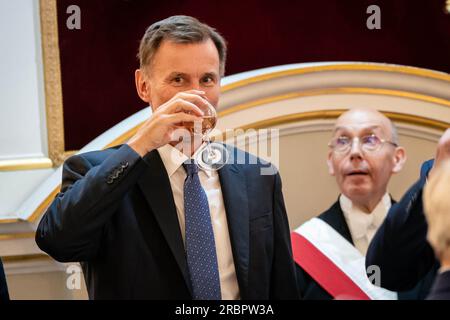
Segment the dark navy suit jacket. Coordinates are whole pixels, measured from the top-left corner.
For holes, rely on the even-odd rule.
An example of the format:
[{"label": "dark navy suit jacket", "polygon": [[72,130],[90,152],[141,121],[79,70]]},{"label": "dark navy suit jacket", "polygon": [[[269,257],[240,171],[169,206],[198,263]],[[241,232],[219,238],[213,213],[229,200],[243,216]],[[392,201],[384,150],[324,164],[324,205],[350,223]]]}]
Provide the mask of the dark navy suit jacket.
[{"label": "dark navy suit jacket", "polygon": [[[65,162],[61,190],[43,216],[36,233],[36,241],[39,247],[57,260],[64,262],[81,261],[90,299],[192,299],[184,247],[169,179],[158,151],[154,150],[142,158],[126,144],[115,148],[73,156]],[[269,166],[259,162],[253,165],[229,164],[218,170],[226,211],[234,261],[241,299],[297,299],[298,295],[295,279],[295,267],[292,257],[289,229],[279,175],[260,175],[260,168]],[[230,160],[252,157],[229,146]]]},{"label": "dark navy suit jacket", "polygon": [[9,300],[9,296],[8,291],[6,279],[4,272],[3,265],[1,259],[0,260],[0,301],[4,301]]},{"label": "dark navy suit jacket", "polygon": [[386,218],[374,237],[369,247],[366,257],[366,267],[372,265],[379,265],[381,272],[381,286],[391,290],[399,291],[413,288],[425,275],[435,275],[439,265],[436,259],[432,248],[426,239],[427,231],[427,224],[425,216],[423,212],[422,195],[423,188],[425,184],[427,175],[433,165],[433,161],[431,160],[426,162],[422,165],[420,178],[406,193],[398,203],[392,206]]},{"label": "dark navy suit jacket", "polygon": [[437,276],[427,300],[450,300],[450,271],[447,271],[442,273]]},{"label": "dark navy suit jacket", "polygon": [[[308,300],[330,300],[334,298],[302,268],[296,264],[297,278],[300,293],[303,299]],[[318,216],[318,218],[323,220],[353,245],[354,245],[351,234],[338,200],[329,209]],[[432,282],[432,277],[427,277],[418,283],[414,289],[407,291],[398,293],[399,300],[409,300],[411,299],[416,300],[421,299],[419,300],[425,299],[430,289]]]}]

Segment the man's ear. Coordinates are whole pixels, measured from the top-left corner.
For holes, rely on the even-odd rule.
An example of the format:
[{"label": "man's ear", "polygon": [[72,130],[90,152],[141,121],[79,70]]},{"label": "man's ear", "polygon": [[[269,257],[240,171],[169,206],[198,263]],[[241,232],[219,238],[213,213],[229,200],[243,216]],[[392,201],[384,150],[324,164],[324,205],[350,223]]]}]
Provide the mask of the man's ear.
[{"label": "man's ear", "polygon": [[328,171],[331,176],[335,176],[335,173],[332,161],[332,151],[329,151],[327,161]]},{"label": "man's ear", "polygon": [[407,157],[405,149],[402,147],[397,147],[394,154],[394,167],[393,165],[392,173],[397,173],[401,171],[407,159]]},{"label": "man's ear", "polygon": [[135,72],[135,83],[137,92],[140,98],[144,101],[150,104],[151,102],[151,89],[148,81],[148,77],[145,74],[143,70],[139,69],[138,68]]}]

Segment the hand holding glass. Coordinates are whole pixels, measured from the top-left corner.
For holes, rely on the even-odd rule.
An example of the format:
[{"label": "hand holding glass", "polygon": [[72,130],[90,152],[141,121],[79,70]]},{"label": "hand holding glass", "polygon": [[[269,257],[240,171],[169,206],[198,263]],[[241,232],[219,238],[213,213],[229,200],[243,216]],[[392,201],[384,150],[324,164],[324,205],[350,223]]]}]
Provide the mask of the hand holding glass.
[{"label": "hand holding glass", "polygon": [[[198,152],[195,160],[200,168],[207,170],[218,170],[224,166],[228,158],[229,154],[224,145],[217,143],[211,143],[209,133],[215,128],[217,121],[217,113],[214,107],[209,103],[205,103],[205,106],[198,106],[204,113],[202,117],[203,120],[201,126],[202,140],[206,142],[206,145],[202,146]],[[191,122],[182,124],[187,129],[194,135],[197,133],[195,124]]]}]

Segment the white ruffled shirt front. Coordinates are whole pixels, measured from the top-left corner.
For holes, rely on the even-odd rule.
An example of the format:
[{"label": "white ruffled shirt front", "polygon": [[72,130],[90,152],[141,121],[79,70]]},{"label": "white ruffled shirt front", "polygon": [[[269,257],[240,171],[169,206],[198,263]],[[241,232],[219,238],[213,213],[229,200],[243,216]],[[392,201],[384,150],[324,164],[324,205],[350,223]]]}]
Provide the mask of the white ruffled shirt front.
[{"label": "white ruffled shirt front", "polygon": [[387,214],[391,206],[391,199],[388,193],[386,193],[376,207],[371,213],[366,213],[354,206],[349,198],[342,194],[339,199],[340,205],[343,212],[352,237],[353,242],[358,251],[365,256],[367,252],[368,247],[376,232],[381,225]]}]

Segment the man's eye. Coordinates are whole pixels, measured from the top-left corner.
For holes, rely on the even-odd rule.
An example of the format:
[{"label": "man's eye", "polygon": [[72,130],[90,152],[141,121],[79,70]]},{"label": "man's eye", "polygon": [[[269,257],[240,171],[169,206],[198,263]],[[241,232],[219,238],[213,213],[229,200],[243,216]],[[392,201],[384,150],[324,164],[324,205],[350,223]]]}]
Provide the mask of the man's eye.
[{"label": "man's eye", "polygon": [[203,78],[202,79],[202,83],[208,85],[212,84],[214,83],[214,79],[212,77],[208,76]]},{"label": "man's eye", "polygon": [[174,77],[172,80],[173,83],[178,84],[176,85],[182,84],[184,79],[183,78],[178,76],[179,77]]},{"label": "man's eye", "polygon": [[369,146],[375,146],[379,144],[380,143],[380,139],[376,136],[374,135],[370,135],[362,138],[362,143]]},{"label": "man's eye", "polygon": [[350,140],[348,137],[343,136],[336,138],[336,144],[340,146],[348,145]]}]

